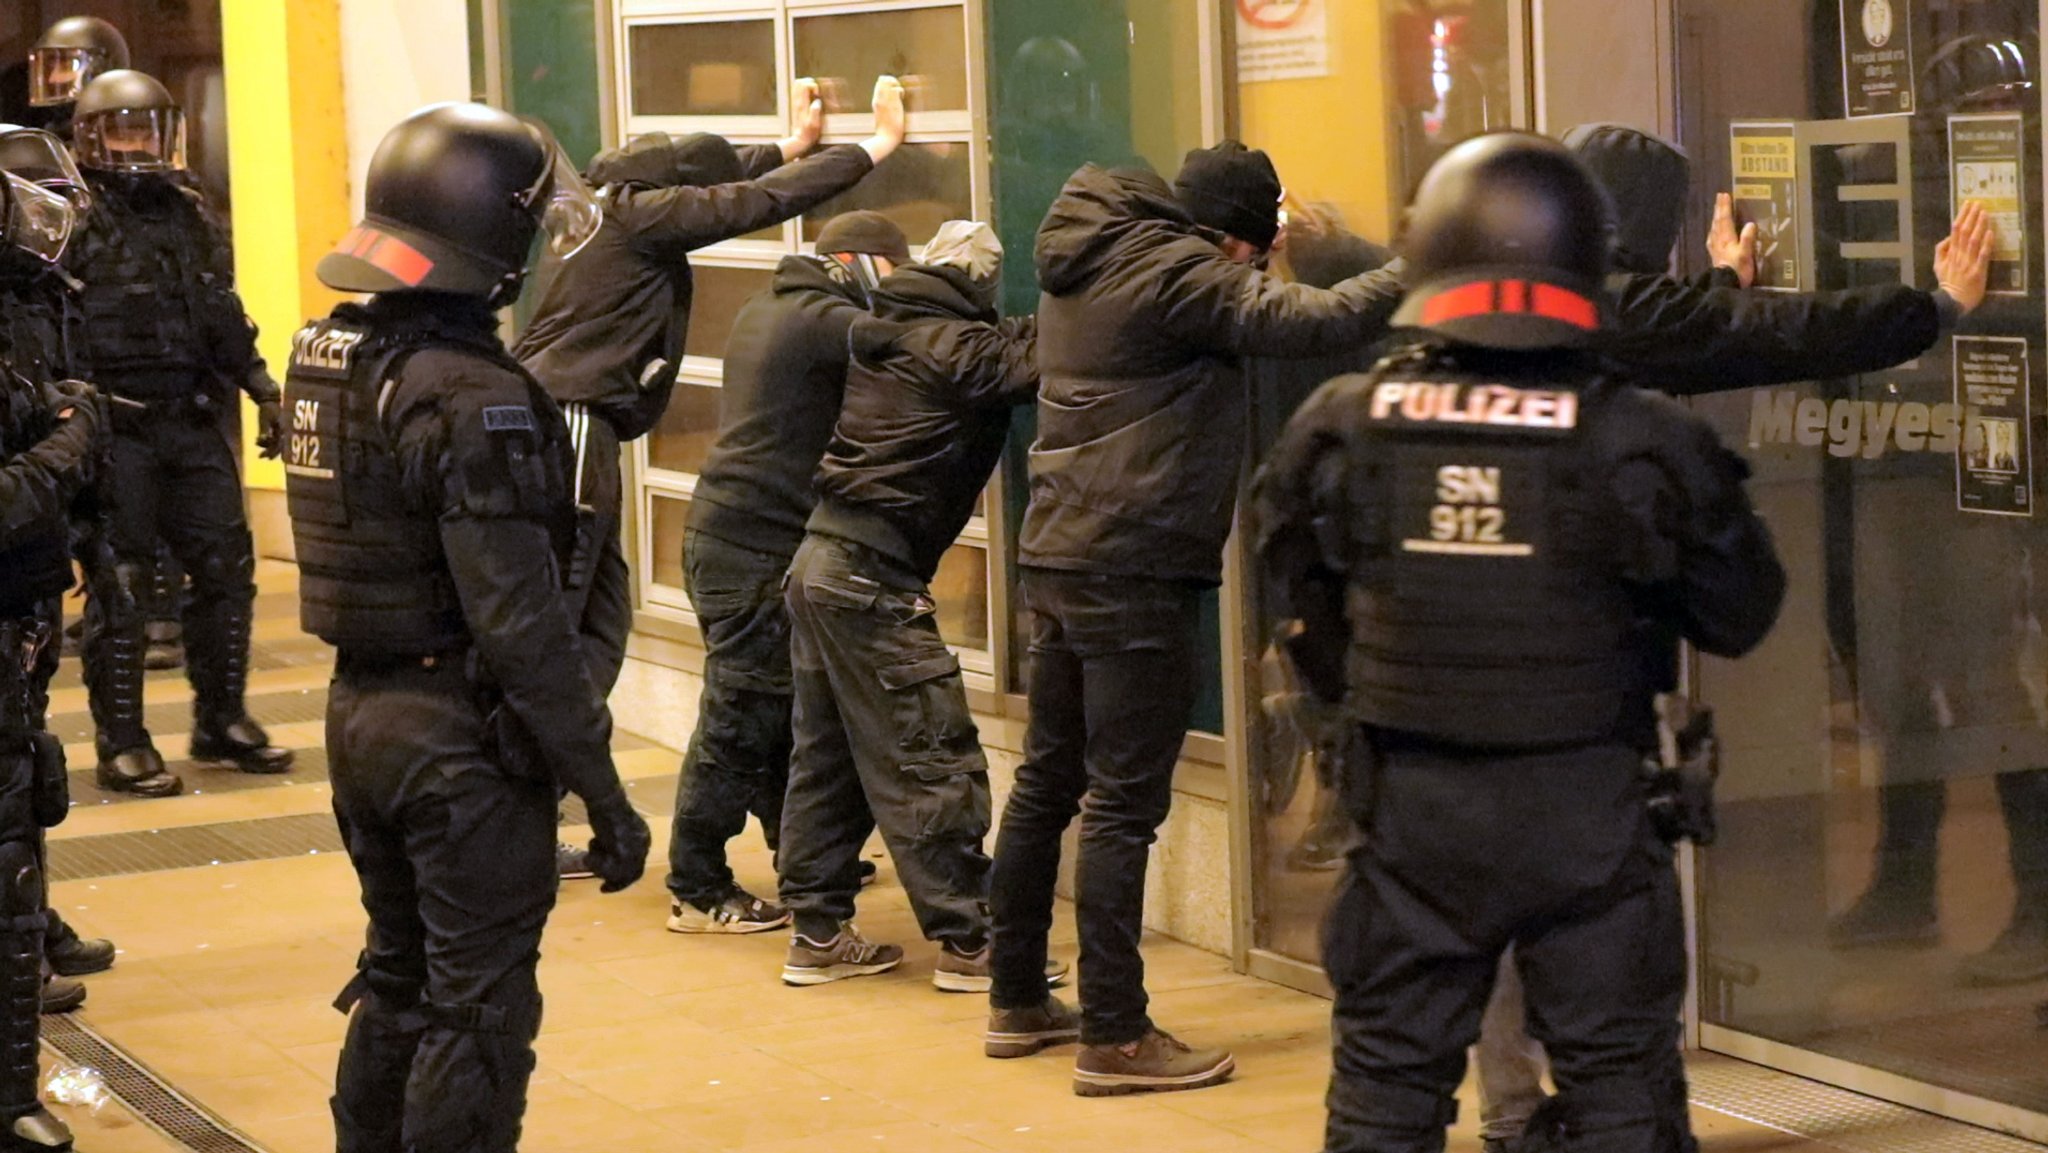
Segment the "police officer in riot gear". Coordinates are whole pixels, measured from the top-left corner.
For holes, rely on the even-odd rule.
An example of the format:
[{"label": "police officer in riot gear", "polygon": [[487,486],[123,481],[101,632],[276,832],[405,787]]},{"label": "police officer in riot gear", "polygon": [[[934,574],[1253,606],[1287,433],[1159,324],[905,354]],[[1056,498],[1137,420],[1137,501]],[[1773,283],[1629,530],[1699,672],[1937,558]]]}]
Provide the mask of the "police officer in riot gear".
[{"label": "police officer in riot gear", "polygon": [[[61,338],[64,283],[56,263],[91,202],[84,181],[61,142],[49,132],[0,124],[0,172],[23,179],[32,187],[9,197],[10,210],[0,220],[11,220],[10,262],[0,280],[0,359],[12,381],[46,389],[71,374]],[[64,1011],[83,1003],[85,987],[71,978],[110,969],[116,953],[110,940],[81,938],[53,909],[46,909],[43,954],[53,975],[42,990],[45,1011]],[[87,527],[73,538],[73,556],[92,557],[105,546],[104,518],[95,483],[71,508],[72,520]],[[42,661],[33,672],[38,687],[54,674],[59,649],[52,643],[41,648]],[[63,210],[38,191],[60,195],[71,209],[68,223]],[[61,620],[61,607],[54,598],[46,605],[52,624]],[[92,441],[97,454],[103,457],[109,438],[100,435]],[[32,405],[33,393],[26,389],[16,394]],[[103,479],[104,469],[94,469],[94,481]]]},{"label": "police officer in riot gear", "polygon": [[302,625],[339,650],[326,727],[336,815],[360,882],[370,925],[358,975],[336,1004],[352,1014],[332,1103],[341,1153],[511,1152],[517,1143],[539,1022],[538,946],[557,889],[555,841],[557,787],[582,797],[596,832],[588,855],[607,892],[639,878],[651,842],[646,822],[631,808],[610,757],[608,717],[586,662],[562,578],[576,533],[568,433],[557,407],[500,343],[494,310],[518,297],[533,239],[544,227],[556,256],[571,257],[599,225],[597,205],[544,129],[482,105],[444,104],[423,109],[387,133],[368,170],[366,218],[316,270],[330,288],[374,295],[298,332],[287,384],[292,423],[286,461],[288,497],[301,572]]},{"label": "police officer in riot gear", "polygon": [[0,1151],[70,1149],[72,1135],[38,1100],[37,1044],[47,917],[41,846],[43,830],[60,822],[69,808],[62,743],[45,728],[48,684],[56,663],[57,600],[72,584],[68,523],[72,503],[85,487],[104,434],[101,409],[89,385],[48,383],[39,341],[13,320],[34,284],[60,257],[75,222],[72,207],[62,196],[0,171],[0,1127]]},{"label": "police officer in riot gear", "polygon": [[93,16],[72,16],[57,21],[46,29],[29,52],[29,101],[32,107],[55,109],[45,127],[57,135],[69,137],[73,115],[72,107],[88,84],[103,73],[130,68],[130,51],[122,33],[110,22]]},{"label": "police officer in riot gear", "polygon": [[[193,581],[184,615],[189,677],[196,695],[191,758],[260,774],[286,771],[292,753],[274,746],[244,705],[255,586],[253,547],[242,503],[240,476],[223,421],[238,387],[257,403],[262,424],[257,440],[266,456],[279,451],[278,392],[255,346],[255,331],[235,291],[228,244],[198,194],[171,178],[185,167],[183,114],[160,83],[139,72],[117,70],[91,81],[77,102],[73,144],[97,203],[68,267],[83,286],[73,342],[92,380],[129,404],[118,405],[112,483],[117,600],[146,598],[157,539],[166,541]],[[84,651],[97,735],[100,786],[150,797],[176,794],[183,783],[166,768],[143,723],[144,628],[137,615],[93,597]]]},{"label": "police officer in riot gear", "polygon": [[1655,745],[1654,694],[1670,688],[1680,637],[1717,656],[1739,657],[1767,634],[1784,594],[1784,571],[1741,486],[1747,468],[1678,404],[1607,378],[1596,358],[1611,208],[1588,172],[1555,141],[1507,132],[1457,146],[1424,178],[1403,245],[1414,287],[1396,320],[1416,337],[1372,372],[1325,384],[1290,422],[1257,484],[1261,557],[1303,625],[1293,652],[1305,675],[1359,725],[1358,754],[1347,763],[1346,801],[1364,833],[1329,917],[1325,961],[1335,988],[1336,1048],[1326,1149],[1333,1153],[1438,1151],[1500,956],[1511,944],[1526,987],[1531,1031],[1551,1052],[1568,1148],[1589,1153],[1689,1150],[1678,1017],[1687,971],[1673,854],[1654,826],[1641,765]]}]

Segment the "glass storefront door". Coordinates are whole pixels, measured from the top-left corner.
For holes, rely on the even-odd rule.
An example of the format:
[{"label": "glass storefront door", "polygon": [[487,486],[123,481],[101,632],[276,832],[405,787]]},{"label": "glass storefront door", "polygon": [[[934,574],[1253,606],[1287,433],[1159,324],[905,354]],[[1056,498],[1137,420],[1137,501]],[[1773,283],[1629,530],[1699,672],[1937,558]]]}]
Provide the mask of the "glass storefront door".
[{"label": "glass storefront door", "polygon": [[1677,0],[1681,125],[1695,165],[1694,211],[1727,189],[1764,234],[1763,285],[1811,291],[1903,282],[1933,288],[1933,250],[1961,201],[1982,201],[2001,229],[1990,302],[1913,363],[1865,377],[1727,394],[1698,403],[1756,470],[1751,490],[1777,535],[1793,583],[1782,621],[1763,649],[1737,666],[1706,660],[1697,678],[1726,744],[1720,842],[1699,858],[1700,1013],[1707,1046],[2037,1138],[2048,1137],[2048,645],[2048,540],[2040,515],[2044,337],[2039,0]]},{"label": "glass storefront door", "polygon": [[[1321,32],[1329,47],[1325,59],[1276,63],[1258,53],[1259,30],[1240,14],[1236,84],[1239,136],[1270,154],[1287,189],[1288,238],[1275,270],[1298,281],[1325,287],[1386,262],[1399,208],[1428,167],[1448,148],[1474,134],[1529,122],[1520,50],[1524,0],[1378,0],[1326,6]],[[1245,736],[1244,864],[1251,886],[1246,960],[1253,973],[1292,984],[1316,988],[1320,926],[1351,830],[1334,792],[1334,747],[1342,729],[1335,716],[1296,686],[1273,643],[1281,609],[1269,602],[1253,565],[1245,564],[1239,592]],[[1361,355],[1320,360],[1262,362],[1251,367],[1251,450],[1261,460],[1300,402],[1331,376],[1368,367]]]}]

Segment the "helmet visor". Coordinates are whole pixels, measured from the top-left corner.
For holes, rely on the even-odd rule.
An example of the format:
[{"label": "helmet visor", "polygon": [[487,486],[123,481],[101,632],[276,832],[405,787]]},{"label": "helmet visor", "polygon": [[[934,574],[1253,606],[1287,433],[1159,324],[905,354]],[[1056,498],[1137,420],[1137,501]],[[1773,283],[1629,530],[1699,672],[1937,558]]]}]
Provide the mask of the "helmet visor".
[{"label": "helmet visor", "polygon": [[107,69],[108,57],[104,51],[96,48],[65,46],[34,47],[29,54],[29,97],[31,105],[41,107],[69,104],[75,102],[83,88],[91,79]]},{"label": "helmet visor", "polygon": [[519,204],[538,220],[550,253],[563,261],[573,257],[594,237],[602,223],[603,213],[599,200],[552,136],[536,125],[544,141],[550,160],[537,182],[521,196]]},{"label": "helmet visor", "polygon": [[22,178],[62,195],[71,202],[76,213],[82,217],[91,209],[90,189],[69,152],[55,136],[42,130],[0,126],[0,170]]},{"label": "helmet visor", "polygon": [[75,147],[82,167],[108,171],[143,172],[181,171],[186,168],[186,129],[182,109],[173,108],[117,109],[82,118],[74,127]]},{"label": "helmet visor", "polygon": [[64,196],[10,173],[0,173],[7,186],[5,200],[4,217],[0,217],[0,240],[13,252],[24,254],[39,265],[54,265],[61,259],[77,221],[76,211]]}]

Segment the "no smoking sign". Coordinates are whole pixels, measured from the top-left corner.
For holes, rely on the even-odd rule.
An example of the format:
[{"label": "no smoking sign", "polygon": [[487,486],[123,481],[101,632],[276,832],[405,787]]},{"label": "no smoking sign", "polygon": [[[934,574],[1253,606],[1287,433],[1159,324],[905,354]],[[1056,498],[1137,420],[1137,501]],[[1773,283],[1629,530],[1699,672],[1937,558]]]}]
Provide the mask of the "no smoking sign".
[{"label": "no smoking sign", "polygon": [[1259,28],[1277,30],[1291,28],[1301,22],[1315,4],[1317,0],[1236,0],[1238,10],[1245,21]]}]

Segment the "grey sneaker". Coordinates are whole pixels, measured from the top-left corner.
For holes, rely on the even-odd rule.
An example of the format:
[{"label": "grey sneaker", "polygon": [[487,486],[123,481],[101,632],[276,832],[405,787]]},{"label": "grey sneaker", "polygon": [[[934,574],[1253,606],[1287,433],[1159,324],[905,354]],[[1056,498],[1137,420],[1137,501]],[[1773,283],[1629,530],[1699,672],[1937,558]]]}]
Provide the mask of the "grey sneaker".
[{"label": "grey sneaker", "polygon": [[[988,945],[972,955],[962,952],[949,942],[942,946],[933,974],[933,984],[939,991],[959,993],[988,993],[992,987],[991,951]],[[1048,958],[1044,969],[1048,988],[1055,988],[1065,983],[1069,974],[1069,965],[1057,959]]]},{"label": "grey sneaker", "polygon": [[1234,1070],[1234,1058],[1224,1050],[1196,1050],[1156,1028],[1137,1041],[1122,1045],[1091,1045],[1083,1048],[1077,1059],[1073,1087],[1077,1096],[1094,1097],[1199,1089],[1224,1083]]},{"label": "grey sneaker", "polygon": [[783,983],[794,986],[815,986],[855,977],[881,974],[897,967],[903,959],[903,950],[899,946],[869,943],[849,920],[840,924],[838,933],[829,941],[819,943],[800,933],[793,933],[782,976]]},{"label": "grey sneaker", "polygon": [[668,931],[684,934],[752,934],[780,928],[790,922],[791,914],[782,907],[754,896],[742,889],[736,889],[721,901],[706,908],[692,902],[673,899],[667,925]]},{"label": "grey sneaker", "polygon": [[559,878],[566,880],[594,878],[595,874],[589,863],[589,854],[587,849],[565,843],[557,842],[557,868]]},{"label": "grey sneaker", "polygon": [[1049,1047],[1071,1043],[1079,1039],[1079,1020],[1076,1012],[1055,997],[1048,996],[1042,1006],[1024,1009],[992,1009],[984,1039],[985,1056],[998,1059],[1009,1059],[1029,1056]]}]

